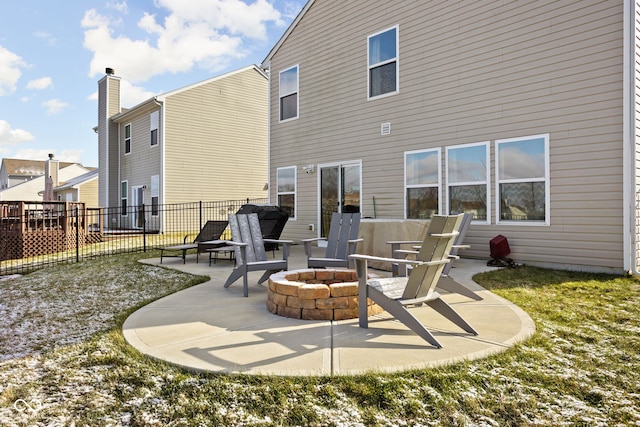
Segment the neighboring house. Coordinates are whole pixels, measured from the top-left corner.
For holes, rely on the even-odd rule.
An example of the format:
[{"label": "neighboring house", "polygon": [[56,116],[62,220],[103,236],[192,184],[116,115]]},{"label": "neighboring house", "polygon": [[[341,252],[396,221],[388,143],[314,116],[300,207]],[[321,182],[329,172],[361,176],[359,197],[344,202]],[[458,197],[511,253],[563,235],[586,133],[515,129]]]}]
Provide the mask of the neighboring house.
[{"label": "neighboring house", "polygon": [[[21,170],[34,172],[32,178],[16,184],[0,191],[0,200],[7,201],[42,201],[45,187],[45,176],[48,175],[52,177],[54,188],[64,183],[88,172],[90,170],[78,163],[60,162],[52,158],[46,161],[32,161],[20,160],[16,162],[11,159],[3,159],[3,168],[8,171],[21,169],[13,169],[12,165],[22,163],[23,167]],[[14,184],[17,179],[13,178]]]},{"label": "neighboring house", "polygon": [[80,175],[69,180],[54,188],[54,196],[56,200],[68,202],[80,202],[84,203],[85,207],[91,208],[95,208],[99,207],[98,196],[98,178],[99,172],[97,168],[82,175]]},{"label": "neighboring house", "polygon": [[127,213],[125,207],[147,205],[158,215],[154,207],[162,204],[263,198],[267,196],[268,168],[268,77],[258,66],[250,66],[151,98],[128,110],[120,107],[120,78],[115,76],[112,69],[107,69],[107,75],[99,81],[99,123],[97,128],[99,144],[99,202],[102,207],[122,207],[118,218],[104,218],[108,225],[116,224],[123,228],[136,228],[141,224],[135,212]]},{"label": "neighboring house", "polygon": [[270,73],[270,198],[294,213],[285,230],[288,238],[309,237],[327,210],[360,210],[364,216],[381,219],[428,218],[434,213],[473,212],[474,218],[465,242],[471,245],[465,256],[489,259],[489,240],[500,234],[508,237],[514,259],[528,264],[596,271],[638,272],[640,224],[638,194],[640,179],[639,109],[639,2],[628,1],[579,2],[544,0],[534,2],[372,1],[310,0],[262,63]]},{"label": "neighboring house", "polygon": [[[46,161],[29,160],[19,159],[10,159],[4,158],[0,167],[0,190],[3,190],[39,177],[44,176]],[[59,169],[63,169],[72,165],[78,165],[82,167],[82,164],[67,162],[59,162]],[[21,200],[25,199],[17,199]]]}]

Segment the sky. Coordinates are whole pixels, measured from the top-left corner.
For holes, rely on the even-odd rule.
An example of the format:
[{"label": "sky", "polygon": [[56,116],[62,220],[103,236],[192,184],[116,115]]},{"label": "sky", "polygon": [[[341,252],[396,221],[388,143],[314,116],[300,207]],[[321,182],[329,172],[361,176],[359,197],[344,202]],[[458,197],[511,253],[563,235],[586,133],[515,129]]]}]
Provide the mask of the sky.
[{"label": "sky", "polygon": [[78,162],[88,167],[98,167],[97,134],[92,130],[97,124],[97,83],[105,74],[105,68],[113,68],[121,81],[122,107],[129,108],[151,97],[253,64],[260,64],[304,5],[306,0],[68,0],[57,2],[41,0],[0,0],[3,11],[0,15],[0,158],[46,160],[51,152],[59,161]]}]

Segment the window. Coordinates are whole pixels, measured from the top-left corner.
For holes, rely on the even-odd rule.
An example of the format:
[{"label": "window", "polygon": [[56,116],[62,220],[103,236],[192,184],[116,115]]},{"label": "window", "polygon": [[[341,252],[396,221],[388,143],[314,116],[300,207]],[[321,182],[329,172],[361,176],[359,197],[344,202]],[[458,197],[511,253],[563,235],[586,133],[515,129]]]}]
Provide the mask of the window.
[{"label": "window", "polygon": [[549,202],[548,191],[549,181],[548,134],[528,137],[500,140],[496,141],[496,190],[499,197],[496,200],[496,208],[499,212],[498,221],[535,221],[548,224],[549,218]]},{"label": "window", "polygon": [[127,124],[126,126],[125,124],[125,133],[124,146],[124,150],[125,154],[127,154],[131,152],[131,124]]},{"label": "window", "polygon": [[419,151],[405,152],[405,214],[407,219],[428,219],[439,212],[441,164],[441,151],[440,148],[432,150],[423,150]]},{"label": "window", "polygon": [[297,65],[286,70],[280,72],[279,77],[280,121],[283,121],[296,118],[298,117],[298,67]]},{"label": "window", "polygon": [[122,181],[121,184],[121,215],[126,217],[128,208],[127,204],[128,198],[128,181]]},{"label": "window", "polygon": [[295,219],[296,187],[296,166],[291,167],[277,168],[277,190],[278,206],[280,207],[288,213],[291,219]]},{"label": "window", "polygon": [[151,178],[151,211],[152,216],[158,216],[159,204],[159,175],[152,175]]},{"label": "window", "polygon": [[447,147],[447,181],[448,213],[473,213],[473,220],[489,220],[488,201],[490,196],[489,185],[489,155],[487,142]]},{"label": "window", "polygon": [[157,111],[153,111],[155,112],[150,113],[150,129],[151,137],[150,146],[154,146],[158,144],[158,139],[159,117],[159,112]]},{"label": "window", "polygon": [[385,95],[397,93],[399,85],[398,78],[398,26],[392,28],[368,37],[368,97],[372,98]]}]

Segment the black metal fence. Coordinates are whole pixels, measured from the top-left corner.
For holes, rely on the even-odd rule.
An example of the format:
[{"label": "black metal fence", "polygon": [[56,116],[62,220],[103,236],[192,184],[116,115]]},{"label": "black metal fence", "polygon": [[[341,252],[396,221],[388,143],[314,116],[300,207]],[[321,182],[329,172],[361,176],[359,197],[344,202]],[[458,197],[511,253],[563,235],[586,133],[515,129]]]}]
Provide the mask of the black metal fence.
[{"label": "black metal fence", "polygon": [[0,202],[0,275],[19,274],[58,264],[79,262],[85,259],[122,253],[147,251],[170,245],[192,242],[208,220],[227,220],[227,215],[236,212],[245,204],[265,204],[267,199],[245,199],[239,200],[157,205],[150,206],[146,205],[111,208],[86,208],[83,203],[63,202]]}]

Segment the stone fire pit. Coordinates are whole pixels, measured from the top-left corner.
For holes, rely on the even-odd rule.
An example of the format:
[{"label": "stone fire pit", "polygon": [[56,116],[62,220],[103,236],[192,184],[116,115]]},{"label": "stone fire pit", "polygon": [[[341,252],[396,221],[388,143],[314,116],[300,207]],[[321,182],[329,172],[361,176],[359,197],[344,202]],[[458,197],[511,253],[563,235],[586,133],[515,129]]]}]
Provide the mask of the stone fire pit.
[{"label": "stone fire pit", "polygon": [[[303,269],[298,270],[279,272],[270,276],[267,298],[267,309],[272,313],[286,317],[308,320],[340,320],[358,318],[358,280],[355,270],[321,269]],[[384,310],[368,299],[368,309],[369,315],[379,314]],[[378,277],[374,274],[369,274],[369,278]]]}]

